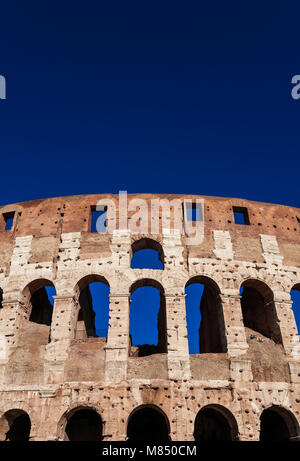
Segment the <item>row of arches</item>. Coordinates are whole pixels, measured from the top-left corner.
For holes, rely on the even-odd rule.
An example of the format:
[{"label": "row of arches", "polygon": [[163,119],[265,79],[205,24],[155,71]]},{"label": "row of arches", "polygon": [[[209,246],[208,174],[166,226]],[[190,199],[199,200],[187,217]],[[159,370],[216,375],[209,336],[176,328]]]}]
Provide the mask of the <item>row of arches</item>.
[{"label": "row of arches", "polygon": [[[226,408],[220,405],[209,405],[202,408],[195,417],[193,437],[195,441],[239,441],[238,425],[232,413]],[[127,439],[131,441],[160,442],[167,442],[171,440],[170,433],[170,424],[167,416],[160,408],[153,405],[144,405],[135,409],[128,418],[127,427]],[[80,407],[74,409],[63,417],[59,425],[62,430],[59,436],[60,440],[71,441],[103,441],[103,422],[99,413],[94,409],[87,407]],[[261,412],[260,421],[260,441],[289,441],[298,439],[300,432],[299,425],[294,415],[288,410],[279,406],[273,406]],[[0,439],[6,441],[30,441],[31,422],[28,414],[22,410],[14,409],[6,412],[0,420]]]},{"label": "row of arches", "polygon": [[[188,281],[185,288],[186,298],[186,314],[189,349],[190,354],[209,353],[225,353],[227,349],[223,309],[220,290],[216,282],[207,276],[195,276]],[[142,279],[133,283],[130,289],[130,355],[137,355],[141,356],[167,352],[166,304],[164,288],[159,282],[153,279]],[[109,283],[105,278],[99,275],[89,275],[84,277],[77,283],[75,291],[78,306],[75,338],[101,337],[106,339],[108,331],[109,307]],[[271,339],[277,344],[282,344],[282,338],[274,302],[273,291],[261,280],[249,279],[242,283],[240,290],[240,301],[244,326]],[[40,279],[30,283],[23,291],[23,303],[30,314],[28,321],[48,326],[45,337],[49,343],[55,291],[54,284],[50,280]],[[300,304],[300,284],[294,286],[292,293],[292,299],[296,292]],[[296,313],[296,321],[300,314]]]}]

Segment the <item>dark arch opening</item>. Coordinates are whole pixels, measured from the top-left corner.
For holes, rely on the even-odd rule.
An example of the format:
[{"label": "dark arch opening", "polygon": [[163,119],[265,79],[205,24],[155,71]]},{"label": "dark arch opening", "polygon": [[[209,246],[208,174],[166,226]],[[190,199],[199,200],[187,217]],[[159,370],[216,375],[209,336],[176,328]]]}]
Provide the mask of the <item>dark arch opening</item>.
[{"label": "dark arch opening", "polygon": [[20,339],[21,343],[28,345],[29,344],[44,345],[50,342],[50,333],[52,320],[54,301],[54,297],[56,293],[55,287],[51,281],[46,279],[36,279],[26,286],[23,292],[23,299],[22,301],[29,313],[29,322],[23,325],[23,331]]},{"label": "dark arch opening", "polygon": [[281,334],[280,330],[274,302],[274,298],[272,290],[264,283],[258,280],[252,279],[244,282],[241,287],[240,291],[241,299],[241,304],[244,326],[263,335],[264,336],[271,339],[276,343],[281,344],[282,342]]},{"label": "dark arch opening", "polygon": [[292,308],[294,315],[296,323],[297,328],[297,332],[299,335],[300,329],[300,284],[295,284],[297,285],[294,285],[291,291],[291,300],[293,301]]},{"label": "dark arch opening", "polygon": [[54,301],[53,297],[56,293],[55,287],[51,281],[45,279],[41,279],[33,282],[24,290],[24,295],[29,298],[29,302],[31,305],[31,311],[29,321],[35,323],[43,325],[51,326],[53,310]]},{"label": "dark arch opening", "polygon": [[95,410],[87,409],[81,409],[76,411],[68,419],[65,430],[66,440],[73,441],[102,441],[102,420],[99,414]]},{"label": "dark arch opening", "polygon": [[77,285],[77,294],[79,307],[76,327],[75,336],[77,339],[98,337],[107,339],[109,314],[109,291],[110,291],[108,283],[104,278],[98,275],[90,275],[80,280]]},{"label": "dark arch opening", "polygon": [[274,407],[276,406],[263,410],[260,418],[261,422],[260,431],[260,441],[289,441],[293,439],[298,439],[299,435],[299,425],[296,419],[292,413],[287,410],[280,407]]},{"label": "dark arch opening", "polygon": [[139,442],[137,441],[158,442],[166,442],[170,440],[169,433],[169,424],[167,419],[165,415],[160,411],[151,407],[142,407],[144,408],[137,409],[129,418],[127,430],[127,436],[130,441]]},{"label": "dark arch opening", "polygon": [[162,286],[156,281],[147,279],[143,279],[135,283],[130,290],[131,296],[129,324],[130,340],[129,355],[142,357],[158,353],[167,353],[166,314],[166,308],[164,292]]},{"label": "dark arch opening", "polygon": [[31,426],[31,422],[29,417],[27,413],[21,410],[10,410],[4,414],[0,421],[0,428],[1,440],[8,441],[20,441],[24,442],[29,441]]},{"label": "dark arch opening", "polygon": [[147,238],[143,238],[136,241],[132,244],[132,249],[131,268],[136,269],[155,269],[164,270],[164,255],[162,247],[159,242],[152,239]]},{"label": "dark arch opening", "polygon": [[195,419],[194,432],[194,437],[195,441],[234,441],[238,439],[238,430],[236,422],[232,414],[226,409],[221,410],[211,407],[205,407],[199,411]]},{"label": "dark arch opening", "polygon": [[225,327],[223,311],[219,287],[212,279],[204,276],[198,276],[189,280],[185,288],[186,298],[186,310],[189,350],[190,354],[209,353],[225,353],[227,350],[227,345],[225,331]]}]

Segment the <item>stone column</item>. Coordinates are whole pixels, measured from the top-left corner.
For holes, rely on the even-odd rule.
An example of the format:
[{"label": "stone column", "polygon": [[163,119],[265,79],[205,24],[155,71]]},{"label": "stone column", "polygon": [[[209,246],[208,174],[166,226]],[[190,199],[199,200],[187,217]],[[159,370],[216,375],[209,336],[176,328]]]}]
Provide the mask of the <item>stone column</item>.
[{"label": "stone column", "polygon": [[241,297],[238,295],[234,295],[220,294],[220,300],[223,307],[223,311],[225,328],[225,332],[227,343],[227,349],[229,357],[237,357],[242,355],[246,353],[248,348],[243,320],[242,311],[240,301]]},{"label": "stone column", "polygon": [[117,383],[123,380],[126,380],[128,355],[129,353],[129,299],[130,295],[128,293],[124,294],[110,294],[109,323],[107,343],[105,349],[106,353],[105,358],[106,362],[105,367],[105,378],[107,383]]},{"label": "stone column", "polygon": [[190,376],[190,368],[186,317],[185,294],[177,295],[165,295],[166,303],[166,313],[167,335],[168,365],[168,371],[169,379],[188,379]]},{"label": "stone column", "polygon": [[46,360],[44,365],[45,381],[47,383],[57,383],[63,381],[64,377],[64,368],[68,355],[71,339],[75,337],[76,317],[77,306],[74,297],[70,295],[63,295],[61,296],[54,296],[54,305],[51,326],[51,342],[47,345]]},{"label": "stone column", "polygon": [[290,358],[298,360],[300,359],[300,346],[299,339],[296,322],[292,308],[293,301],[289,300],[274,299],[274,303],[277,317],[278,318],[281,335],[282,339],[282,343],[286,353]]}]

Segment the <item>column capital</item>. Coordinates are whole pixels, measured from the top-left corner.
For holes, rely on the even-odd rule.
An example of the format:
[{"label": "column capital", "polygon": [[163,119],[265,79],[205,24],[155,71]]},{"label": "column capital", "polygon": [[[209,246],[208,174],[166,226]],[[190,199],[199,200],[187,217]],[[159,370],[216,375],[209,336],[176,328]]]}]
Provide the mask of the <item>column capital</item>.
[{"label": "column capital", "polygon": [[282,303],[289,304],[291,307],[293,304],[293,300],[290,299],[290,300],[279,299],[275,298],[277,299],[273,298],[275,299],[271,302],[278,303]]},{"label": "column capital", "polygon": [[18,305],[22,306],[21,302],[19,301],[21,300],[15,299],[11,299],[13,300],[8,300],[2,301],[2,306],[3,308],[7,306],[14,305],[18,304]]}]

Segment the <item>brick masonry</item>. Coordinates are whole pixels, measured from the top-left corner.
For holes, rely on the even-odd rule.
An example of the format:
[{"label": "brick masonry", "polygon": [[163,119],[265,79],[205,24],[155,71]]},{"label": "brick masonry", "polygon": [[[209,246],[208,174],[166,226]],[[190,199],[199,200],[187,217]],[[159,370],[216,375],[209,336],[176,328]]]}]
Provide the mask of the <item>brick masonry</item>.
[{"label": "brick masonry", "polygon": [[[116,230],[113,235],[90,233],[90,211],[101,197],[114,200],[118,209],[117,196],[106,194],[52,198],[3,206],[0,211],[0,286],[4,292],[0,319],[0,437],[4,438],[3,419],[8,410],[18,409],[27,412],[31,421],[30,440],[63,440],[67,416],[75,408],[93,408],[103,418],[103,440],[125,440],[128,420],[133,410],[142,405],[155,406],[164,412],[169,423],[171,440],[193,440],[195,418],[200,409],[209,405],[231,414],[237,425],[239,440],[259,440],[260,416],[264,409],[274,406],[285,409],[300,423],[300,345],[289,291],[300,282],[300,210],[290,207],[229,198],[186,196],[175,196],[181,200],[204,198],[204,240],[199,246],[187,246],[185,235],[173,234],[163,227],[158,235],[133,234],[125,230]],[[220,290],[218,301],[222,306],[227,347],[227,353],[189,355],[185,309],[185,286],[194,277],[206,277],[213,281]],[[150,279],[163,288],[166,304],[167,353],[140,357],[129,357],[129,300],[131,287],[142,279]],[[242,283],[248,280],[263,282],[272,291],[282,339],[282,346],[263,338],[256,345],[243,321],[239,291]],[[88,277],[108,282],[110,290],[110,315],[107,343],[100,338],[75,339],[81,281]],[[56,290],[49,343],[45,326],[29,322],[31,295],[45,280],[50,281]],[[164,254],[164,270],[130,269],[131,244],[142,237],[150,237],[162,246]],[[251,225],[234,224],[232,206],[247,208]],[[3,213],[15,212],[12,230],[6,231]],[[175,198],[168,195],[139,194],[130,197],[148,200],[155,198]]]}]

